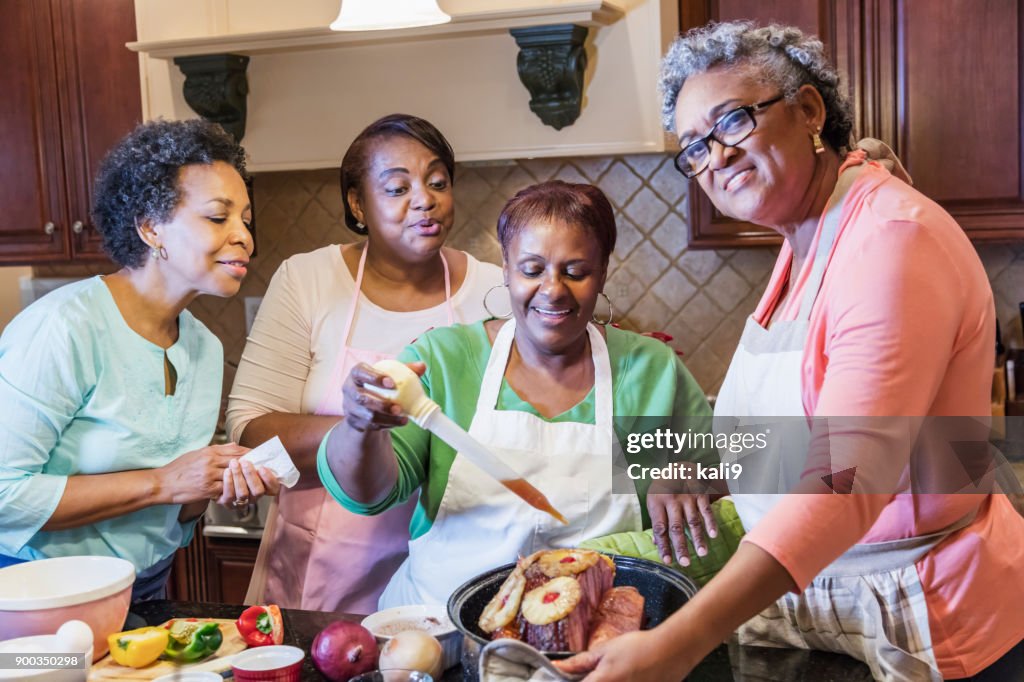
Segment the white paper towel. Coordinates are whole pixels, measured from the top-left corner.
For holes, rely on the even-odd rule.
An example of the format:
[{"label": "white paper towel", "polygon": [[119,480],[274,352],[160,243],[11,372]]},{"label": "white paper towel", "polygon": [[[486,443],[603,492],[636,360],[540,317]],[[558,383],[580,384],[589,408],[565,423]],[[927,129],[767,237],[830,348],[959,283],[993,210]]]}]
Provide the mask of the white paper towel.
[{"label": "white paper towel", "polygon": [[244,461],[250,461],[255,467],[264,466],[271,470],[285,487],[290,488],[294,486],[299,479],[300,475],[291,458],[279,438],[275,437],[254,448],[241,458]]}]

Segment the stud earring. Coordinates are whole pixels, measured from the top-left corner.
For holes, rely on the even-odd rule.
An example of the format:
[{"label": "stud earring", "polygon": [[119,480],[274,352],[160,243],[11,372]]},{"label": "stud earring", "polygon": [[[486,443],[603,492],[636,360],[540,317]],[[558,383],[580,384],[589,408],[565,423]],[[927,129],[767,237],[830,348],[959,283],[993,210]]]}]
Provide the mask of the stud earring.
[{"label": "stud earring", "polygon": [[166,249],[162,245],[158,247],[155,246],[151,247],[150,252],[151,257],[155,260],[161,259],[166,260],[168,259],[168,255]]}]

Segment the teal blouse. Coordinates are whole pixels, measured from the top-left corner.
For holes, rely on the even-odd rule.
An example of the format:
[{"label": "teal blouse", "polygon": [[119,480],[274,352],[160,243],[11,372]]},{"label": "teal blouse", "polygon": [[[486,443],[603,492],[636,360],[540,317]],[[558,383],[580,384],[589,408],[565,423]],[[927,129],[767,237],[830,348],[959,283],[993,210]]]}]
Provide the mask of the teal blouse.
[{"label": "teal blouse", "polygon": [[191,540],[194,523],[179,524],[180,505],[157,505],[89,525],[54,532],[40,531],[57,507],[70,476],[160,467],[186,452],[208,445],[215,429],[222,387],[223,353],[219,340],[186,310],[179,317],[179,340],[165,352],[178,375],[175,395],[165,396],[164,350],[130,330],[101,276],[64,286],[29,306],[5,328],[0,344],[0,554],[25,560],[74,555],[108,555],[131,560],[141,573]]}]

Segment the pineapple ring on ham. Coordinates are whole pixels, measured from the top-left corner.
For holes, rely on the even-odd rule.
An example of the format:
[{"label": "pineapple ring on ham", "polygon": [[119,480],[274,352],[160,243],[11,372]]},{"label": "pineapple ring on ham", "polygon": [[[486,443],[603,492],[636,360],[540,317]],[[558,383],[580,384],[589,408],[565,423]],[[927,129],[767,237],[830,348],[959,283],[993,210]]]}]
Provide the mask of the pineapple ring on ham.
[{"label": "pineapple ring on ham", "polygon": [[560,549],[543,552],[537,561],[542,573],[551,578],[576,575],[596,565],[601,556],[598,552],[589,550],[571,549]]},{"label": "pineapple ring on ham", "polygon": [[522,599],[522,616],[529,623],[540,626],[549,624],[561,620],[570,614],[579,603],[582,597],[582,589],[579,583],[575,578],[568,576],[562,576],[555,578],[525,594]]},{"label": "pineapple ring on ham", "polygon": [[478,621],[478,625],[483,632],[491,633],[503,627],[512,621],[518,612],[525,588],[526,582],[524,575],[525,568],[521,561],[512,571],[503,583],[496,594],[484,609]]}]

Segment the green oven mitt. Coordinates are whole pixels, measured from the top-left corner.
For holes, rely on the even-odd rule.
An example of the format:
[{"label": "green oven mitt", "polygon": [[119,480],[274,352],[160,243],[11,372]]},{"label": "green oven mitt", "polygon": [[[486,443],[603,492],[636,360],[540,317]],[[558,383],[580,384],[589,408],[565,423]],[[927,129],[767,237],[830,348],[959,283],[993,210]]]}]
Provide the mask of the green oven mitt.
[{"label": "green oven mitt", "polygon": [[[700,588],[713,578],[735,552],[744,533],[743,526],[731,500],[724,498],[713,503],[712,509],[718,528],[718,537],[708,539],[708,555],[699,558],[695,553],[689,529],[685,529],[691,561],[690,566],[684,567],[673,561],[672,567],[691,578]],[[607,553],[642,558],[661,563],[660,553],[653,539],[652,529],[618,533],[587,540],[581,543],[579,547]]]}]

